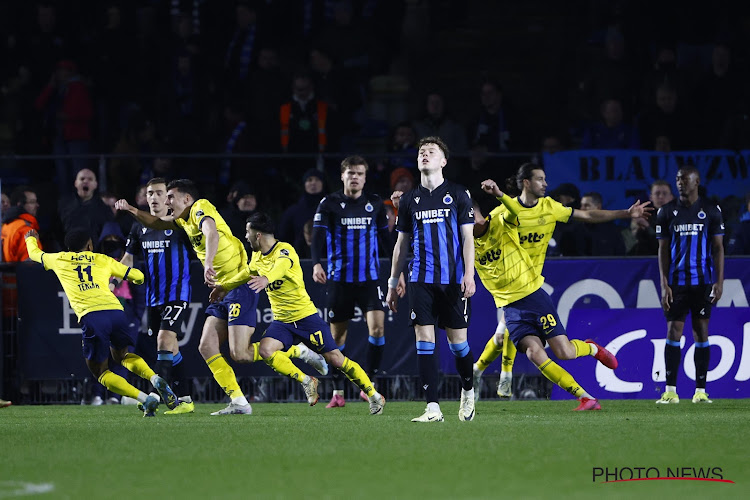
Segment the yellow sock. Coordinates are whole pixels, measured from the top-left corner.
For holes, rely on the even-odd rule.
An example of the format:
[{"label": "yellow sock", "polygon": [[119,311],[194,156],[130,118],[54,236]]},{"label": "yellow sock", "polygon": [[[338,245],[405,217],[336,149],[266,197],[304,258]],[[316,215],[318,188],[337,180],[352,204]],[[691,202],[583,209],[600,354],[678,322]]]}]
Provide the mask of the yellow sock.
[{"label": "yellow sock", "polygon": [[121,363],[127,370],[144,379],[149,380],[156,374],[141,357],[133,353],[127,353]]},{"label": "yellow sock", "polygon": [[108,370],[107,370],[99,377],[98,381],[109,390],[115,393],[135,399],[137,399],[141,391],[140,391],[129,383],[122,377]]},{"label": "yellow sock", "polygon": [[592,352],[592,345],[580,340],[574,339],[570,341],[574,346],[576,354],[576,358],[584,356],[589,356]]},{"label": "yellow sock", "polygon": [[550,359],[538,367],[544,376],[577,398],[586,397],[590,397],[586,391],[581,388],[572,376],[568,372]]},{"label": "yellow sock", "polygon": [[299,344],[295,344],[289,349],[284,353],[290,358],[300,358],[301,353],[300,352]]},{"label": "yellow sock", "polygon": [[509,337],[509,331],[506,329],[504,333],[503,347],[502,352],[502,360],[501,371],[503,372],[512,373],[514,363],[517,352],[517,348],[516,347]]},{"label": "yellow sock", "polygon": [[355,362],[344,356],[344,361],[342,365],[341,371],[346,375],[348,379],[356,385],[369,396],[373,396],[376,392],[371,381],[365,372],[358,363]]},{"label": "yellow sock", "polygon": [[256,343],[251,343],[250,347],[253,351],[253,362],[261,361],[263,359],[262,358],[259,353],[259,342],[254,342]]},{"label": "yellow sock", "polygon": [[265,361],[272,369],[281,374],[289,377],[300,382],[300,383],[304,380],[305,375],[290,359],[286,352],[279,351],[275,351],[272,356],[265,360]]},{"label": "yellow sock", "polygon": [[482,353],[476,363],[478,369],[483,371],[503,352],[502,347],[497,345],[495,342],[495,335],[493,335],[488,341]]},{"label": "yellow sock", "polygon": [[213,374],[214,378],[227,395],[231,398],[239,397],[244,395],[240,388],[233,370],[224,358],[222,354],[218,354],[206,360],[206,363]]}]

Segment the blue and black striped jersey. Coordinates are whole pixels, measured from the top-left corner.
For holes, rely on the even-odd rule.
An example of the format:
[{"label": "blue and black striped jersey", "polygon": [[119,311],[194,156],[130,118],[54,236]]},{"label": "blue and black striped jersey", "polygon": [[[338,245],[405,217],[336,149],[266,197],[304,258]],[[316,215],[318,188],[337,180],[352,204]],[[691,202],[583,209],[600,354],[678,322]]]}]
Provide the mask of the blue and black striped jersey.
[{"label": "blue and black striped jersey", "polygon": [[126,251],[134,255],[140,255],[144,262],[144,273],[146,277],[146,305],[150,307],[157,306],[174,301],[190,301],[191,296],[190,277],[190,260],[192,256],[191,245],[185,232],[179,229],[159,230],[147,228],[136,221],[132,227],[127,240]]},{"label": "blue and black striped jersey", "polygon": [[460,185],[446,180],[431,192],[421,185],[403,195],[400,201],[396,225],[398,231],[411,234],[414,257],[410,264],[409,278],[411,282],[434,284],[460,284],[464,274],[463,245],[460,228],[464,224],[474,224],[473,206],[468,190]]},{"label": "blue and black striped jersey", "polygon": [[657,214],[656,227],[656,239],[667,239],[670,243],[671,261],[668,276],[670,286],[679,285],[705,285],[714,283],[714,271],[712,251],[712,238],[724,234],[724,225],[720,208],[706,200],[700,198],[690,206],[683,205],[677,198],[660,208]]},{"label": "blue and black striped jersey", "polygon": [[314,217],[314,228],[322,228],[326,234],[326,247],[328,259],[327,275],[330,280],[349,283],[379,280],[379,263],[378,236],[384,244],[390,243],[387,214],[382,199],[377,195],[364,193],[357,199],[349,198],[342,192],[336,192],[322,199]]}]

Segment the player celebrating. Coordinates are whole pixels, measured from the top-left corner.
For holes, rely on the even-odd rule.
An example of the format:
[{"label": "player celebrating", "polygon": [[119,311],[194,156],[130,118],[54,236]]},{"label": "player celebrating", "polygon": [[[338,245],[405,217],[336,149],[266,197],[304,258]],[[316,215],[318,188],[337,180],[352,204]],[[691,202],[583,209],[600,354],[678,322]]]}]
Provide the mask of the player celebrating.
[{"label": "player celebrating", "polygon": [[[385,249],[391,244],[387,215],[381,198],[377,195],[363,193],[368,165],[364,158],[350,155],[341,162],[341,179],[344,185],[343,191],[332,194],[321,200],[314,218],[314,226],[312,250],[313,280],[324,285],[328,280],[328,317],[333,338],[340,351],[344,352],[349,320],[354,317],[354,308],[357,304],[365,312],[368,329],[367,374],[373,380],[379,369],[385,343],[384,330],[385,306],[383,293],[379,284],[379,253],[378,236]],[[343,407],[345,403],[338,370],[333,372],[334,388],[332,399],[326,408]],[[327,254],[329,271],[324,271],[320,259]],[[321,250],[326,247],[325,255]]]},{"label": "player celebrating", "polygon": [[411,322],[415,329],[418,366],[427,404],[426,411],[412,422],[440,422],[444,419],[438,401],[438,369],[434,360],[435,338],[435,326],[445,328],[462,386],[460,405],[458,414],[460,421],[472,421],[475,415],[472,375],[473,356],[467,341],[467,328],[470,315],[470,297],[475,293],[473,235],[473,210],[469,193],[465,187],[446,180],[442,174],[449,155],[449,149],[439,137],[425,137],[418,142],[418,166],[421,173],[421,184],[401,197],[396,227],[399,232],[393,255],[387,300],[389,308],[396,312],[398,297],[397,288],[400,274],[409,248],[411,235],[414,258],[410,264],[409,285],[409,302]]},{"label": "player celebrating", "polygon": [[[142,255],[146,272],[146,299],[149,334],[157,332],[157,354],[156,371],[165,379],[180,397],[178,407],[164,413],[171,414],[191,413],[195,410],[191,397],[180,391],[187,388],[182,372],[182,355],[179,350],[179,341],[184,339],[188,305],[191,297],[190,272],[191,246],[185,232],[171,229],[162,230],[150,229],[135,221],[127,239],[126,251],[120,262],[132,268],[134,255],[137,251]],[[167,193],[165,178],[153,178],[146,184],[146,197],[151,215],[166,221],[173,220],[166,205]],[[176,374],[173,379],[173,367]]]},{"label": "player celebrating", "polygon": [[580,400],[576,411],[601,409],[599,402],[579,386],[570,374],[549,358],[544,348],[545,343],[549,344],[552,350],[559,359],[570,359],[590,355],[612,370],[618,366],[616,358],[607,350],[592,341],[569,340],[549,295],[541,288],[544,279],[536,270],[528,254],[521,245],[517,228],[519,224],[518,215],[522,209],[520,203],[504,194],[492,179],[482,182],[482,189],[497,198],[505,208],[495,207],[485,219],[476,211],[474,230],[477,272],[486,288],[492,295],[498,308],[503,307],[510,340],[538,367],[544,376]]},{"label": "player celebrating", "polygon": [[105,255],[93,252],[93,243],[87,231],[80,229],[73,229],[66,234],[65,242],[68,252],[52,253],[43,252],[38,246],[38,234],[33,230],[28,232],[25,237],[30,259],[43,264],[44,268],[55,272],[75,313],[82,328],[82,341],[84,358],[89,369],[99,382],[112,392],[133,398],[143,404],[145,417],[153,417],[159,403],[155,396],[147,395],[130,384],[122,377],[110,371],[108,367],[108,355],[127,369],[140,377],[150,381],[170,410],[177,406],[177,398],[167,382],[153,371],[141,357],[128,351],[128,346],[134,346],[137,330],[131,328],[120,302],[109,289],[109,281],[112,276],[138,284],[143,284],[144,276],[139,270],[128,267]]},{"label": "player celebrating", "polygon": [[[522,193],[517,197],[518,217],[519,223],[517,227],[521,245],[528,254],[537,275],[541,275],[548,247],[557,222],[567,223],[570,219],[588,223],[601,223],[617,219],[637,218],[641,217],[648,218],[653,208],[648,206],[649,200],[643,203],[639,200],[627,210],[575,210],[571,207],[567,207],[545,195],[547,186],[545,171],[542,166],[525,162],[519,169],[516,176],[510,179],[508,184],[511,189],[518,188]],[[498,396],[509,399],[512,395],[512,370],[517,350],[512,342],[504,342],[508,335],[505,321],[502,314],[502,309],[498,309],[498,325],[495,333],[488,341],[482,353],[473,368],[475,396],[478,400],[481,390],[481,377],[484,370],[502,353],[501,375],[497,389]]]},{"label": "player celebrating", "polygon": [[306,291],[298,255],[290,244],[278,241],[274,236],[273,224],[270,217],[260,211],[248,217],[246,238],[253,252],[250,263],[234,276],[218,281],[210,297],[211,302],[220,300],[229,291],[248,282],[250,287],[256,294],[265,289],[269,298],[274,319],[264,334],[260,344],[260,354],[270,366],[302,384],[310,406],[315,405],[319,399],[317,378],[305,375],[287,357],[278,355],[296,339],[309,342],[316,351],[321,353],[328,363],[339,369],[368,396],[371,416],[381,414],[386,401],[374,388],[369,378],[360,365],[346,357],[338,350],[328,326],[319,316],[316,308]]},{"label": "player celebrating", "polygon": [[[235,237],[214,206],[207,200],[198,198],[196,185],[187,178],[170,182],[167,186],[167,206],[172,209],[174,220],[165,220],[131,206],[124,200],[117,200],[116,209],[130,212],[145,227],[162,230],[181,229],[185,231],[196,254],[204,266],[204,280],[209,285],[215,284],[216,280],[234,275],[246,266],[247,255],[241,242]],[[250,363],[259,360],[258,345],[249,343],[256,326],[257,295],[246,285],[237,287],[220,302],[209,305],[206,310],[206,317],[199,345],[199,350],[217,382],[231,399],[230,405],[211,415],[252,414],[252,409],[241,390],[233,370],[221,354],[220,345],[228,340],[230,355],[234,361]],[[293,356],[302,357],[311,364],[317,362],[317,369],[327,372],[318,355],[306,349],[294,348]]]},{"label": "player celebrating", "polygon": [[708,336],[708,326],[712,305],[722,297],[724,273],[724,254],[723,243],[724,225],[720,208],[699,196],[698,189],[700,178],[698,170],[692,166],[684,166],[679,169],[676,179],[679,199],[671,201],[658,210],[656,225],[656,235],[659,242],[658,258],[662,295],[662,304],[667,321],[668,332],[665,348],[666,388],[660,399],[655,402],[662,404],[680,403],[676,390],[677,374],[681,360],[680,343],[688,310],[691,315],[695,350],[696,388],[692,403],[712,403],[705,390],[710,350]]}]

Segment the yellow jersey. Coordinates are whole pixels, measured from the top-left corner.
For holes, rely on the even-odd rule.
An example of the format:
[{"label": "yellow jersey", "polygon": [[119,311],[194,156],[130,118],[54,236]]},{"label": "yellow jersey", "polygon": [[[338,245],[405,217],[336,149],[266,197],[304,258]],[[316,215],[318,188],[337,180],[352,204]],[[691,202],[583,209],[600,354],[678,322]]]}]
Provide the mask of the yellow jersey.
[{"label": "yellow jersey", "polygon": [[285,323],[289,323],[300,320],[313,314],[317,314],[317,308],[306,291],[298,255],[291,245],[277,240],[271,250],[265,254],[259,251],[252,253],[250,262],[239,274],[218,283],[224,288],[230,290],[246,282],[253,276],[264,276],[270,281],[265,289],[269,299],[274,319]]},{"label": "yellow jersey", "polygon": [[205,199],[199,199],[191,207],[187,220],[180,218],[174,220],[175,224],[186,232],[199,259],[205,266],[206,250],[206,239],[201,230],[201,224],[206,217],[213,219],[219,234],[218,248],[212,264],[219,280],[226,277],[233,276],[246,266],[247,260],[247,254],[241,241],[235,237],[222,217],[211,203]]},{"label": "yellow jersey", "polygon": [[43,264],[45,270],[51,270],[55,272],[79,321],[85,315],[91,312],[109,310],[124,310],[119,300],[109,289],[109,281],[112,276],[122,279],[127,279],[136,284],[143,284],[144,276],[140,270],[126,266],[106,255],[88,251],[74,252],[47,253],[38,248],[37,238],[31,237],[25,239],[30,259]]},{"label": "yellow jersey", "polygon": [[[475,264],[476,270],[485,287],[493,297],[497,308],[502,307],[527,296],[542,286],[544,279],[536,270],[529,256],[520,243],[518,229],[516,225],[514,210],[509,211],[505,206],[499,206],[492,210],[487,219],[488,227],[484,235],[474,238],[475,254]],[[519,210],[521,206],[515,200],[511,200],[506,196],[505,201],[515,202]]]},{"label": "yellow jersey", "polygon": [[[516,197],[515,199],[520,207],[518,214],[518,229],[520,243],[529,255],[537,273],[541,274],[545,260],[546,252],[557,222],[567,222],[572,214],[573,209],[565,206],[549,197],[539,198],[536,204],[532,207],[527,207]],[[500,204],[501,211],[507,212],[507,208]]]}]

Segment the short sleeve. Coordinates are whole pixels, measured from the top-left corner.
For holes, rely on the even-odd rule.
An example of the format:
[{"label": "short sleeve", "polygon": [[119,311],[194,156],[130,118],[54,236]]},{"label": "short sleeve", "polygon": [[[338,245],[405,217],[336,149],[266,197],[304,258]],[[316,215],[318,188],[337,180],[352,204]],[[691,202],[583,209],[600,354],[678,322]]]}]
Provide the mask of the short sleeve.
[{"label": "short sleeve", "polygon": [[459,225],[474,224],[474,211],[470,193],[469,193],[468,189],[462,189],[457,195],[456,205],[458,210],[457,219]]},{"label": "short sleeve", "polygon": [[669,227],[668,212],[665,205],[658,209],[656,219],[655,231],[657,239],[661,239],[665,238]]},{"label": "short sleeve", "polygon": [[377,213],[376,218],[376,229],[387,229],[388,225],[388,215],[384,205],[383,201],[378,197],[375,204]]},{"label": "short sleeve", "polygon": [[316,212],[313,218],[313,227],[320,227],[328,229],[329,225],[329,217],[330,211],[328,207],[327,201],[328,197],[324,197],[320,202],[317,207]]},{"label": "short sleeve", "polygon": [[719,206],[714,206],[712,210],[710,210],[709,223],[708,234],[711,236],[725,235],[725,230],[724,223],[721,210]]},{"label": "short sleeve", "polygon": [[411,203],[411,197],[406,195],[402,195],[399,205],[395,228],[399,232],[411,233],[412,231]]},{"label": "short sleeve", "polygon": [[139,250],[140,244],[140,240],[141,228],[142,228],[141,224],[135,223],[132,226],[127,238],[126,247],[126,252],[135,255]]},{"label": "short sleeve", "polygon": [[573,211],[573,207],[567,207],[557,201],[553,199],[549,199],[549,207],[555,221],[565,223],[567,223],[571,216]]},{"label": "short sleeve", "polygon": [[219,215],[216,209],[208,200],[200,199],[194,203],[190,213],[191,221],[198,229],[201,229],[202,222],[206,217],[210,217],[215,221],[220,219]]}]

